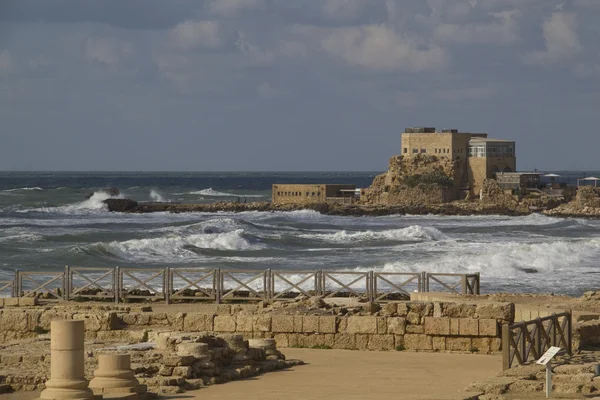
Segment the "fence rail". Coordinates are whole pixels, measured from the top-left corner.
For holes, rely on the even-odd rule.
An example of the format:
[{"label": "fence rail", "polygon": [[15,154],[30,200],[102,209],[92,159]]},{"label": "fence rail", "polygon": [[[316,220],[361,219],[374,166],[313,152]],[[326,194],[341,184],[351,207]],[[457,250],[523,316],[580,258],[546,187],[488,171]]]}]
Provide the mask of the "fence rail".
[{"label": "fence rail", "polygon": [[15,297],[36,297],[41,301],[57,301],[82,299],[113,300],[117,303],[134,299],[154,301],[209,301],[219,303],[226,301],[286,301],[315,296],[328,297],[356,297],[381,302],[405,299],[412,292],[438,291],[468,294],[480,294],[480,274],[435,274],[422,272],[410,273],[394,273],[367,271],[362,272],[317,270],[318,271],[209,269],[203,268],[99,268],[66,266],[63,272],[16,271],[14,280],[0,280],[0,295]]},{"label": "fence rail", "polygon": [[528,321],[521,322],[510,325],[503,325],[502,334],[503,369],[506,370],[512,367],[516,363],[523,365],[540,358],[546,350],[552,346],[561,347],[567,354],[572,355],[572,319],[571,312],[567,311],[562,313],[550,315],[546,317]]}]

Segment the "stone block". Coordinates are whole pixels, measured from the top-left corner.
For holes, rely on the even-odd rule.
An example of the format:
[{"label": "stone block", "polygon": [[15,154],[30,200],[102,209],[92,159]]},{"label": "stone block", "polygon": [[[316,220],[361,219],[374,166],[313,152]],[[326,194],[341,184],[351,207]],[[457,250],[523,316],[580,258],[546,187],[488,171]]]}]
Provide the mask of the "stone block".
[{"label": "stone block", "polygon": [[463,318],[459,318],[459,336],[479,336],[479,328],[478,319]]},{"label": "stone block", "polygon": [[319,316],[319,333],[326,334],[332,334],[336,333],[337,329],[336,328],[336,317],[334,316]]},{"label": "stone block", "polygon": [[166,315],[168,323],[170,328],[178,331],[182,331],[184,328],[185,313],[177,313],[173,314],[167,313]]},{"label": "stone block", "polygon": [[302,319],[302,327],[303,325],[302,331],[305,333],[318,333],[319,331],[319,316],[303,316]]},{"label": "stone block", "polygon": [[0,314],[0,331],[5,331],[24,332],[32,330],[35,328],[30,326],[30,315],[24,312],[20,312],[4,312]]},{"label": "stone block", "polygon": [[149,325],[156,326],[169,326],[169,321],[166,313],[149,313],[150,321],[149,320]]},{"label": "stone block", "polygon": [[236,332],[236,317],[228,315],[217,315],[214,319],[214,332]]},{"label": "stone block", "polygon": [[397,311],[397,303],[387,303],[382,306],[381,311],[381,315],[390,317],[396,315]]},{"label": "stone block", "polygon": [[397,312],[398,316],[402,317],[406,317],[407,316],[409,311],[407,302],[401,302],[397,304]]},{"label": "stone block", "polygon": [[249,315],[237,315],[236,320],[236,332],[253,332],[253,317]]},{"label": "stone block", "polygon": [[458,336],[459,334],[459,319],[457,318],[450,318],[450,335],[453,336]]},{"label": "stone block", "polygon": [[380,334],[387,334],[387,317],[376,317],[377,319],[377,333]]},{"label": "stone block", "polygon": [[192,367],[190,366],[177,366],[179,367],[174,367],[172,372],[172,376],[176,377],[191,378],[192,376]]},{"label": "stone block", "polygon": [[324,346],[328,347],[333,348],[334,344],[334,334],[314,334],[305,336],[305,345],[310,348],[317,346]]},{"label": "stone block", "polygon": [[421,334],[405,334],[404,337],[404,345],[407,350],[432,350],[433,348],[432,337],[427,335]]},{"label": "stone block", "polygon": [[120,316],[121,320],[124,325],[131,326],[135,326],[137,323],[137,314],[135,313],[128,313]]},{"label": "stone block", "polygon": [[411,334],[423,334],[425,333],[424,329],[424,325],[407,325],[406,328],[406,333]]},{"label": "stone block", "polygon": [[347,332],[348,318],[349,317],[337,317],[337,332],[340,333],[345,333]]},{"label": "stone block", "polygon": [[484,354],[488,354],[494,352],[492,349],[492,338],[480,337],[478,338],[471,338],[471,346],[470,350],[478,352]]},{"label": "stone block", "polygon": [[216,307],[216,314],[221,315],[230,315],[231,313],[231,307],[233,306],[226,304],[218,304]]},{"label": "stone block", "polygon": [[406,332],[406,319],[402,317],[388,317],[387,322],[387,334],[404,335]]},{"label": "stone block", "polygon": [[355,337],[356,349],[359,350],[367,350],[368,348],[368,336],[370,335],[364,334],[356,334]]},{"label": "stone block", "polygon": [[368,316],[352,316],[348,318],[347,333],[364,334],[377,334],[377,318]]},{"label": "stone block", "polygon": [[480,319],[479,321],[478,319],[479,329],[479,335],[482,336],[489,336],[494,337],[498,336],[498,324],[496,320],[494,319]]},{"label": "stone block", "polygon": [[404,335],[394,335],[395,348],[398,350],[405,349],[405,346]]},{"label": "stone block", "polygon": [[438,302],[434,302],[434,308],[433,317],[434,317],[438,318],[443,316],[443,308],[442,303]]},{"label": "stone block", "polygon": [[191,366],[196,361],[196,357],[192,356],[178,356],[174,355],[172,356],[168,356],[164,357],[162,362],[163,366],[170,367]]},{"label": "stone block", "polygon": [[289,347],[288,335],[287,334],[279,333],[281,334],[276,334],[275,333],[274,338],[276,342],[276,346],[279,348],[284,348]]},{"label": "stone block", "polygon": [[471,338],[453,337],[446,337],[446,351],[454,351],[467,352],[471,350]]},{"label": "stone block", "polygon": [[442,313],[444,317],[459,318],[476,318],[476,305],[474,304],[454,303],[450,302],[446,302],[442,304],[443,311]]},{"label": "stone block", "polygon": [[377,335],[369,335],[368,340],[368,349],[370,350],[383,351],[387,351],[395,349],[395,344],[394,335],[379,334]]},{"label": "stone block", "polygon": [[420,325],[422,322],[422,317],[420,313],[413,311],[409,311],[407,316],[406,319],[408,323],[409,324],[416,325]]},{"label": "stone block", "polygon": [[38,299],[34,297],[20,297],[22,298],[18,298],[18,306],[24,307],[29,306],[37,306],[38,304]]},{"label": "stone block", "polygon": [[4,306],[7,307],[18,307],[19,305],[19,298],[4,298]]},{"label": "stone block", "polygon": [[[210,331],[214,331],[214,316],[210,314],[192,313],[187,313],[184,319],[184,331],[197,332]],[[140,317],[144,317],[141,314]]]},{"label": "stone block", "polygon": [[301,334],[289,334],[287,335],[288,341],[288,346],[291,347],[299,347],[303,346],[303,335]]},{"label": "stone block", "polygon": [[253,318],[253,328],[254,332],[271,332],[271,327],[272,319],[270,315],[255,315]]},{"label": "stone block", "polygon": [[446,318],[426,317],[424,323],[424,333],[430,335],[445,336],[450,334],[450,319]]},{"label": "stone block", "polygon": [[477,305],[476,309],[476,313],[479,319],[495,319],[510,324],[514,322],[515,314],[515,305],[512,303],[493,303],[491,304],[483,304]]},{"label": "stone block", "polygon": [[354,334],[339,333],[334,335],[334,343],[332,347],[335,349],[341,349],[352,350],[356,349],[356,339]]},{"label": "stone block", "polygon": [[21,363],[24,357],[20,354],[5,354],[1,356],[1,360],[0,360],[3,365],[15,365]]},{"label": "stone block", "polygon": [[294,320],[294,331],[292,332],[298,333],[302,333],[303,331],[303,319],[302,315],[295,315],[293,316]]},{"label": "stone block", "polygon": [[440,336],[434,336],[432,339],[432,346],[434,351],[445,351],[446,349],[446,337]]},{"label": "stone block", "polygon": [[294,315],[272,315],[272,332],[277,333],[291,333],[295,332],[294,325]]}]

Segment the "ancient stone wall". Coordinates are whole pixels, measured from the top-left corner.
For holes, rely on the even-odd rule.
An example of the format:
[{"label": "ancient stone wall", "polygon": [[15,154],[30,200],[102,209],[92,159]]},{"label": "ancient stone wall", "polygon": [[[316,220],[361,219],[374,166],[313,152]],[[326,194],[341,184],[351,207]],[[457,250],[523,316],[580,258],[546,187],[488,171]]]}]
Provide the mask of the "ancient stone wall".
[{"label": "ancient stone wall", "polygon": [[47,331],[51,320],[57,318],[86,319],[86,335],[87,339],[141,341],[151,332],[163,330],[187,332],[237,333],[247,338],[274,338],[279,347],[326,347],[342,349],[363,350],[461,351],[466,352],[494,353],[500,351],[500,324],[514,322],[514,305],[509,303],[503,304],[465,304],[434,302],[400,302],[386,304],[378,311],[370,315],[303,315],[298,313],[252,312],[236,306],[219,306],[218,312],[162,313],[129,310],[116,308],[111,311],[71,310],[67,308],[47,309],[38,308],[22,309],[5,309],[0,311],[0,342],[23,338],[30,338]]},{"label": "ancient stone wall", "polygon": [[[335,202],[338,198],[344,200],[339,190],[355,190],[355,185],[347,184],[274,184],[272,187],[272,202],[275,204],[307,204],[322,203],[328,201],[328,198],[333,198]],[[349,193],[346,200],[352,200],[355,194]]]}]

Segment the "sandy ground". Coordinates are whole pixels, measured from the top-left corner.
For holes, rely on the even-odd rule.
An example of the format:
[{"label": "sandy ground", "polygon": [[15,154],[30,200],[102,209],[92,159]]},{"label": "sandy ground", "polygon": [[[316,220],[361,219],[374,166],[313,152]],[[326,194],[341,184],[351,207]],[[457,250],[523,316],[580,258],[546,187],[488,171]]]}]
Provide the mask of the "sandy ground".
[{"label": "sandy ground", "polygon": [[501,369],[501,356],[495,356],[433,353],[389,352],[370,352],[337,350],[281,349],[288,359],[294,358],[304,360],[308,365],[300,366],[287,370],[267,374],[250,380],[232,382],[186,393],[173,399],[194,399],[211,400],[234,399],[255,400],[296,399],[311,400],[315,399],[342,400],[377,398],[386,399],[462,399],[458,392],[473,381],[480,380],[498,373]]}]

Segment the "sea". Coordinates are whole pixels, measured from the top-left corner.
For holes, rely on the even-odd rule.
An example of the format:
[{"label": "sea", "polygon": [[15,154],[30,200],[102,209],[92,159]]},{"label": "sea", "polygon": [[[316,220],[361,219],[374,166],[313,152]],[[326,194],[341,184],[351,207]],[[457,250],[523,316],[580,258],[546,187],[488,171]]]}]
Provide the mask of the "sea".
[{"label": "sea", "polygon": [[[460,273],[481,273],[481,293],[502,292],[525,292],[576,295],[600,288],[600,221],[574,218],[556,218],[535,214],[520,217],[484,216],[396,215],[376,217],[350,217],[322,215],[314,211],[218,213],[169,213],[125,214],[108,212],[102,201],[110,196],[101,189],[118,187],[120,197],[143,201],[191,203],[211,203],[217,201],[269,201],[273,183],[350,183],[360,187],[368,187],[379,172],[135,172],[0,172],[0,280],[13,278],[15,270],[39,272],[63,270],[65,266],[94,267],[161,268],[170,267],[301,271],[312,270],[345,271]],[[585,175],[581,172],[555,172],[570,183]],[[599,173],[585,172],[588,177]]]}]

